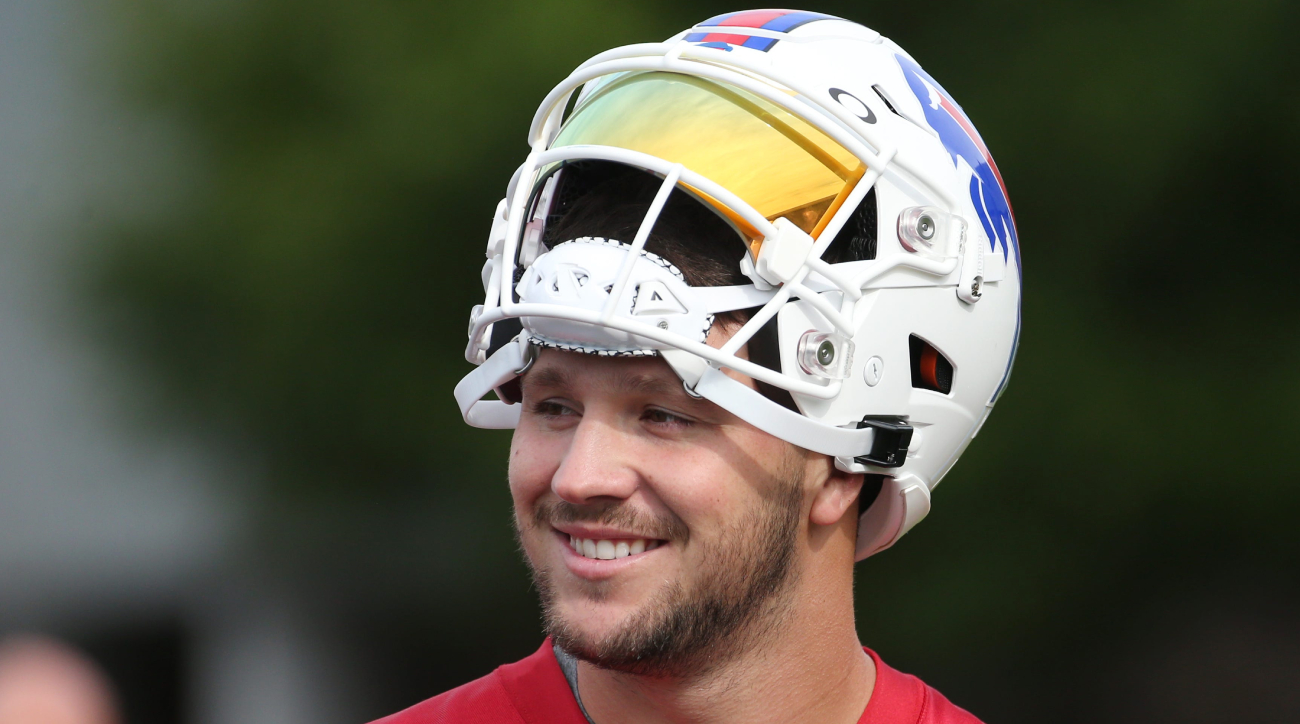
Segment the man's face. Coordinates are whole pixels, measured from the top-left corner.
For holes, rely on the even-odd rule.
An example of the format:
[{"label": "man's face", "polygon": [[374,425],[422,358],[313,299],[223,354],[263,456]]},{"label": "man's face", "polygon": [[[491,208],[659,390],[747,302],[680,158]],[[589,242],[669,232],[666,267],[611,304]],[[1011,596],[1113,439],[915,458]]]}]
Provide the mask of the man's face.
[{"label": "man's face", "polygon": [[810,455],[745,423],[710,402],[689,396],[672,370],[660,358],[612,358],[545,350],[522,380],[522,415],[512,443],[509,474],[520,541],[541,592],[548,630],[567,651],[596,664],[633,673],[683,676],[707,668],[780,622],[797,569],[797,544],[806,515],[804,486],[810,467]]}]

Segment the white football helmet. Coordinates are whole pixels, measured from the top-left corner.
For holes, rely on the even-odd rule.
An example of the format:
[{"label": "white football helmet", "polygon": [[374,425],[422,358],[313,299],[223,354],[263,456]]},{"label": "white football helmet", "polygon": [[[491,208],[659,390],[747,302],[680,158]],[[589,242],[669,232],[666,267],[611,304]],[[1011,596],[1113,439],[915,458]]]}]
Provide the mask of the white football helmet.
[{"label": "white football helmet", "polygon": [[[1019,337],[1021,270],[1014,218],[999,172],[978,134],[953,98],[896,44],[864,26],[813,12],[762,10],[719,15],[662,43],[626,46],[601,53],[579,67],[544,99],[529,130],[530,151],[494,216],[482,277],[487,297],[471,314],[466,358],[478,365],[454,391],[466,422],[482,428],[513,428],[520,408],[499,391],[496,400],[482,399],[528,369],[538,344],[608,355],[661,355],[688,389],[776,437],[834,458],[839,469],[884,476],[879,492],[860,516],[858,560],[888,547],[929,512],[931,492],[979,430],[1009,378]],[[663,183],[633,239],[548,239],[545,228],[566,166],[593,161],[620,163],[656,175]],[[644,246],[672,190],[682,189],[717,212],[737,233],[736,262],[751,284],[719,287],[690,286],[675,266]],[[770,322],[776,324],[780,364],[764,366],[737,356],[738,350]],[[759,309],[720,350],[704,343],[714,314]],[[724,367],[789,392],[797,412],[721,373]],[[827,250],[848,224],[864,229],[853,252],[828,262]]]}]

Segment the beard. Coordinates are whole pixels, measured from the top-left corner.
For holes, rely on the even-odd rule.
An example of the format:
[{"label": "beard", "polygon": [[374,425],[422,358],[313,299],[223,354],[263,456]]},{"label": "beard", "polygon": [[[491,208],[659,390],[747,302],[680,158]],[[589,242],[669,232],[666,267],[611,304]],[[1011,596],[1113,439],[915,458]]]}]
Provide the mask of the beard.
[{"label": "beard", "polygon": [[[783,470],[776,490],[764,499],[760,507],[737,517],[701,557],[703,561],[687,582],[684,575],[656,593],[614,630],[601,637],[588,636],[559,612],[550,572],[537,566],[525,555],[541,600],[545,630],[558,646],[571,655],[602,668],[638,675],[671,678],[696,677],[754,647],[778,627],[790,613],[787,593],[796,579],[797,536],[801,519],[803,468],[800,464]],[[649,520],[621,504],[582,507],[564,501],[548,501],[535,508],[533,525],[543,529],[554,523],[583,521],[632,528],[681,545],[690,534],[680,519]],[[594,599],[601,600],[609,590],[597,584],[586,592]]]}]

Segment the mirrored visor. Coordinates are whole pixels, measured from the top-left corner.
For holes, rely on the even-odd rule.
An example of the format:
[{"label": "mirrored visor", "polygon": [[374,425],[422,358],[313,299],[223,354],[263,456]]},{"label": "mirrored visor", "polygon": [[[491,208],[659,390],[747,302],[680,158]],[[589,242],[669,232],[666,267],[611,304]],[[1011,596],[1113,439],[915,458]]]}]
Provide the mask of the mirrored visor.
[{"label": "mirrored visor", "polygon": [[[613,146],[649,154],[681,165],[725,187],[771,221],[783,216],[816,238],[866,169],[860,160],[820,130],[780,107],[743,89],[683,74],[655,71],[622,74],[607,78],[572,111],[551,148],[588,144]],[[758,232],[725,207],[697,189],[689,189],[724,214],[754,242],[760,241]]]}]

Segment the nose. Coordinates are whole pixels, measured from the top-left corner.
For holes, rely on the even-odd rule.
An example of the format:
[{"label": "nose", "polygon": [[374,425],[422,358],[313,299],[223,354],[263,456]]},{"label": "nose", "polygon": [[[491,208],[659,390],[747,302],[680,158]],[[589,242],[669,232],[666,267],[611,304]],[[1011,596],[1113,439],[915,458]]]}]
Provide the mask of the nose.
[{"label": "nose", "polygon": [[640,483],[640,476],[635,467],[635,440],[606,421],[587,416],[579,422],[561,463],[552,479],[552,490],[557,496],[574,505],[627,499],[636,491]]}]

